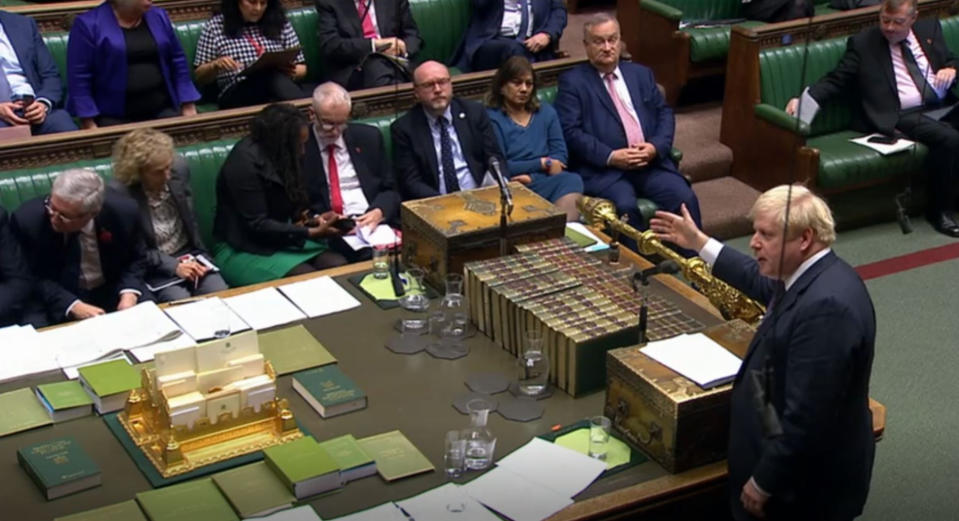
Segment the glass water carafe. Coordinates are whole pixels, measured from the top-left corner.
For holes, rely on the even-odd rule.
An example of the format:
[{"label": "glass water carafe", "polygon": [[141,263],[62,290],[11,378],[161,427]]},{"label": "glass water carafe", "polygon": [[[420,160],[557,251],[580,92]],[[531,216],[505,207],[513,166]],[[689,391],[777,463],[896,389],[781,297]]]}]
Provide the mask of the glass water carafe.
[{"label": "glass water carafe", "polygon": [[446,278],[446,291],[445,295],[441,301],[440,307],[445,316],[446,328],[447,328],[446,335],[453,338],[462,338],[466,336],[469,323],[467,304],[463,292],[463,276],[459,274],[449,274]]},{"label": "glass water carafe", "polygon": [[522,395],[535,396],[544,392],[547,388],[550,368],[547,353],[543,348],[543,338],[541,332],[534,330],[526,330],[524,337],[520,355],[518,359],[519,369],[517,380],[518,389]]},{"label": "glass water carafe", "polygon": [[493,461],[496,438],[486,426],[489,413],[494,406],[489,400],[481,399],[476,399],[467,402],[467,409],[470,415],[471,426],[463,430],[466,445],[465,462],[466,470],[480,470],[488,468]]}]

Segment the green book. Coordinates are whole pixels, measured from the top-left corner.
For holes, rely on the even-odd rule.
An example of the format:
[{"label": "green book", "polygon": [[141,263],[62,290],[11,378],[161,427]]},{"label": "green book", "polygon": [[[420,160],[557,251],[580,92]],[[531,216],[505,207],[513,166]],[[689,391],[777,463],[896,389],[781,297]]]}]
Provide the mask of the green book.
[{"label": "green book", "polygon": [[137,493],[136,499],[150,521],[240,521],[224,496],[210,478],[193,480],[163,488]]},{"label": "green book", "polygon": [[277,375],[287,374],[314,367],[335,363],[336,359],[329,352],[303,325],[298,325],[259,334],[259,349],[266,359],[270,361]]},{"label": "green book", "polygon": [[55,518],[54,521],[148,521],[135,500],[131,500],[62,517]]},{"label": "green book", "polygon": [[46,410],[29,387],[0,394],[0,411],[4,412],[0,416],[0,436],[6,435],[50,424],[52,421]]},{"label": "green book", "polygon": [[348,377],[339,369],[338,365],[329,365],[295,373],[293,377],[292,386],[322,417],[326,418],[364,408],[367,404],[367,398],[364,392]]},{"label": "green book", "polygon": [[130,390],[140,387],[141,382],[140,373],[124,359],[117,359],[98,364],[83,366],[78,369],[80,380],[90,395],[98,412],[104,414],[122,409]]},{"label": "green book", "polygon": [[377,470],[383,479],[391,481],[420,473],[434,470],[434,466],[430,462],[398,429],[358,440],[360,447],[368,453],[376,462]]},{"label": "green book", "polygon": [[317,494],[338,488],[342,485],[339,468],[331,456],[310,436],[304,436],[291,442],[266,448],[263,451],[266,462],[294,494],[298,500]]},{"label": "green book", "polygon": [[274,472],[264,461],[254,463],[218,473],[211,476],[214,482],[240,517],[245,518],[264,516],[277,511],[291,507],[296,499]]},{"label": "green book", "polygon": [[348,434],[318,443],[333,459],[340,468],[341,476],[344,483],[372,475],[376,473],[376,464],[372,457],[364,451],[357,442],[353,435]]},{"label": "green book", "polygon": [[37,444],[22,448],[17,453],[18,461],[28,474],[43,491],[48,500],[97,486],[101,484],[101,474],[99,468],[73,437],[67,437]]},{"label": "green book", "polygon": [[79,381],[72,380],[39,385],[36,389],[36,395],[55,423],[89,415],[93,413],[93,401],[83,388]]}]

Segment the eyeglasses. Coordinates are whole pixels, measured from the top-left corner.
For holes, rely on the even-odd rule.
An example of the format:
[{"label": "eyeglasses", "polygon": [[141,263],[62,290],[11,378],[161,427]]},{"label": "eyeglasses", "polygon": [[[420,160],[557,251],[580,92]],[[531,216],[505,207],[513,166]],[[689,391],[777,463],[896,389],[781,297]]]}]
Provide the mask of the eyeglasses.
[{"label": "eyeglasses", "polygon": [[880,15],[880,23],[883,25],[891,25],[899,27],[903,27],[907,25],[912,19],[911,17],[909,18],[896,17],[896,18]]},{"label": "eyeglasses", "polygon": [[64,224],[70,224],[79,222],[89,217],[90,212],[85,213],[77,216],[69,217],[53,207],[50,203],[50,195],[44,198],[44,208],[50,217]]},{"label": "eyeglasses", "polygon": [[445,87],[450,84],[451,80],[449,77],[446,77],[427,82],[420,83],[415,85],[416,88],[420,88],[426,90],[431,90],[437,87]]},{"label": "eyeglasses", "polygon": [[321,130],[328,131],[336,130],[345,128],[348,122],[336,122],[323,119],[318,119],[318,125]]}]

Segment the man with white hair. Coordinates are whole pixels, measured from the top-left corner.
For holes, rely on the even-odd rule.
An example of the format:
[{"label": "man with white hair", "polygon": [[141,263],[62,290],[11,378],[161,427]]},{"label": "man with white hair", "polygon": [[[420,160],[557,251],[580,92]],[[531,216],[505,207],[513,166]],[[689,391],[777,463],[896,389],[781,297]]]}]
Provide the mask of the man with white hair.
[{"label": "man with white hair", "polygon": [[24,319],[38,327],[54,324],[70,319],[82,319],[133,306],[139,301],[151,297],[143,282],[145,249],[140,227],[136,203],[131,199],[106,194],[103,180],[91,170],[76,169],[63,172],[54,180],[50,195],[25,202],[14,212],[11,224],[36,279],[36,301]]},{"label": "man with white hair", "polygon": [[[307,179],[312,212],[319,215],[334,213],[339,217],[353,217],[357,227],[371,230],[381,223],[398,225],[400,199],[386,152],[381,132],[373,126],[350,122],[351,98],[348,92],[337,83],[328,82],[320,85],[314,90],[312,99],[313,119],[301,169]],[[352,261],[361,260],[354,257],[352,249],[336,247],[342,241],[334,241],[330,244]],[[348,230],[330,227],[331,236],[341,235]]]},{"label": "man with white hair", "polygon": [[802,186],[780,185],[760,195],[751,212],[755,232],[750,242],[755,260],[701,233],[684,206],[680,215],[659,211],[651,222],[651,229],[662,239],[696,251],[712,266],[714,274],[768,307],[767,312],[752,341],[733,387],[728,458],[732,513],[735,519],[848,520],[860,515],[868,492],[875,449],[868,392],[875,337],[875,315],[871,299],[859,275],[829,248],[835,239],[834,222],[827,203]]}]

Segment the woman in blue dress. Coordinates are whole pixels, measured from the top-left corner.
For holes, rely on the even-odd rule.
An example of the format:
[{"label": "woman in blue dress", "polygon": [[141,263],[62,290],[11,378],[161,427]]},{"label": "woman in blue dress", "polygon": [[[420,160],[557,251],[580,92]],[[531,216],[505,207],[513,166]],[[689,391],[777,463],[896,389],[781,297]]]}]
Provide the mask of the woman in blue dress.
[{"label": "woman in blue dress", "polygon": [[557,114],[551,105],[538,101],[536,87],[536,78],[531,64],[525,57],[515,56],[508,59],[495,74],[487,98],[488,112],[501,148],[507,159],[509,174],[512,181],[520,182],[539,195],[552,202],[567,214],[567,221],[578,221],[579,213],[576,204],[583,192],[583,182],[578,174],[566,171],[568,153]]}]

